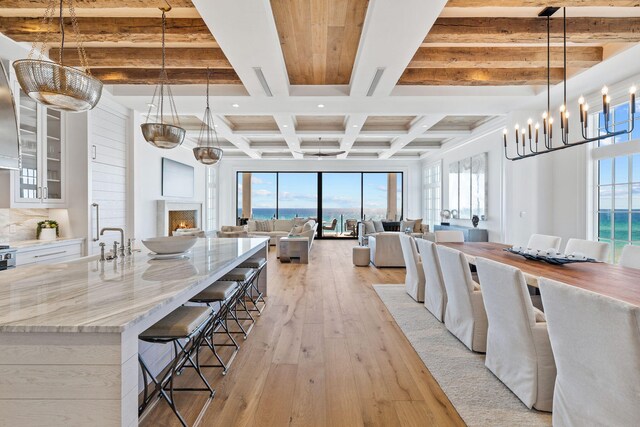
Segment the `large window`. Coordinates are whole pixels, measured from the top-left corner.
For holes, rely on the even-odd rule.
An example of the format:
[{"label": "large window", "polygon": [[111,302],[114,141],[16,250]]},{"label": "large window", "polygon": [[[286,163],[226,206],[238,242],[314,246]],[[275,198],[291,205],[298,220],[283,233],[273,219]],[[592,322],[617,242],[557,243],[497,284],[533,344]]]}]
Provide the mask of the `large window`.
[{"label": "large window", "polygon": [[249,218],[257,219],[307,217],[315,218],[322,223],[321,232],[325,237],[355,237],[357,225],[363,218],[400,220],[403,216],[403,172],[237,172],[237,204],[236,211],[239,222]]},{"label": "large window", "polygon": [[430,230],[434,230],[434,226],[439,223],[440,213],[442,209],[441,199],[442,183],[441,185],[442,173],[441,161],[437,162],[427,166],[423,171],[423,200],[424,204],[423,213],[424,223],[429,225]]},{"label": "large window", "polygon": [[[595,206],[596,210],[595,227],[595,234],[598,240],[611,244],[610,261],[618,262],[623,247],[629,244],[640,245],[640,154],[626,155],[603,158],[596,161]],[[629,125],[629,103],[624,103],[613,108],[609,125],[609,131],[627,130]],[[602,141],[598,145],[603,146],[640,140],[640,115],[635,115],[635,129],[631,135],[622,135]],[[604,115],[600,113],[596,116],[599,124],[599,132],[604,132]]]}]

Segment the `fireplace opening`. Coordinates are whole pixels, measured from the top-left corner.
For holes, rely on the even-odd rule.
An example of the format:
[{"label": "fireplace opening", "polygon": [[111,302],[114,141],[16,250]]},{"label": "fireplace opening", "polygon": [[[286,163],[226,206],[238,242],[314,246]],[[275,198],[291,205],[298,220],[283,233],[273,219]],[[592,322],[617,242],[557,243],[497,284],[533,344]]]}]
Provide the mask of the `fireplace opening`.
[{"label": "fireplace opening", "polygon": [[168,213],[169,217],[168,226],[169,224],[168,235],[172,236],[174,232],[179,229],[184,229],[197,228],[197,210],[170,210]]}]

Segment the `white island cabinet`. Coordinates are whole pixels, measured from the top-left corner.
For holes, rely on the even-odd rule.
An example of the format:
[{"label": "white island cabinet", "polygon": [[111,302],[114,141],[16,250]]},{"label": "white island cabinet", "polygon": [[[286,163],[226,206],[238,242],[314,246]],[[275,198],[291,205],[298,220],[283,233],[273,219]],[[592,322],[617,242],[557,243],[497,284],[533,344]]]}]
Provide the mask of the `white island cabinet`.
[{"label": "white island cabinet", "polygon": [[[199,239],[187,259],[151,260],[146,251],[115,261],[100,262],[95,256],[64,263],[27,266],[0,273],[0,424],[22,426],[132,426],[138,423],[138,335],[248,258],[256,255],[267,258],[268,238],[222,239]],[[266,274],[261,274],[259,287],[266,296]]]}]

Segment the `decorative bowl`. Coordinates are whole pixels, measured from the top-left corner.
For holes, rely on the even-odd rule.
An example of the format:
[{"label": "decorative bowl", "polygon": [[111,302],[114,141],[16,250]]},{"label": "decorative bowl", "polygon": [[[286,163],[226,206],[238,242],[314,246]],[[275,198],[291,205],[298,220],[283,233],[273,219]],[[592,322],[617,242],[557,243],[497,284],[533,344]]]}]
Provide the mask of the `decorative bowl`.
[{"label": "decorative bowl", "polygon": [[184,253],[194,246],[198,239],[198,236],[172,236],[168,237],[158,237],[142,240],[143,245],[156,254],[175,254]]}]

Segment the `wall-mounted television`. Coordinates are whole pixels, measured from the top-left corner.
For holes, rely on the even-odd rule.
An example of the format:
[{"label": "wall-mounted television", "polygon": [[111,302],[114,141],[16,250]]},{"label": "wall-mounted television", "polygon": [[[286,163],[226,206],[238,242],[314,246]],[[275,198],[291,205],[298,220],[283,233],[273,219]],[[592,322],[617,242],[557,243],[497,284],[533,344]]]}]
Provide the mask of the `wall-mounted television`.
[{"label": "wall-mounted television", "polygon": [[162,160],[162,197],[183,198],[194,198],[194,167],[163,157]]}]

